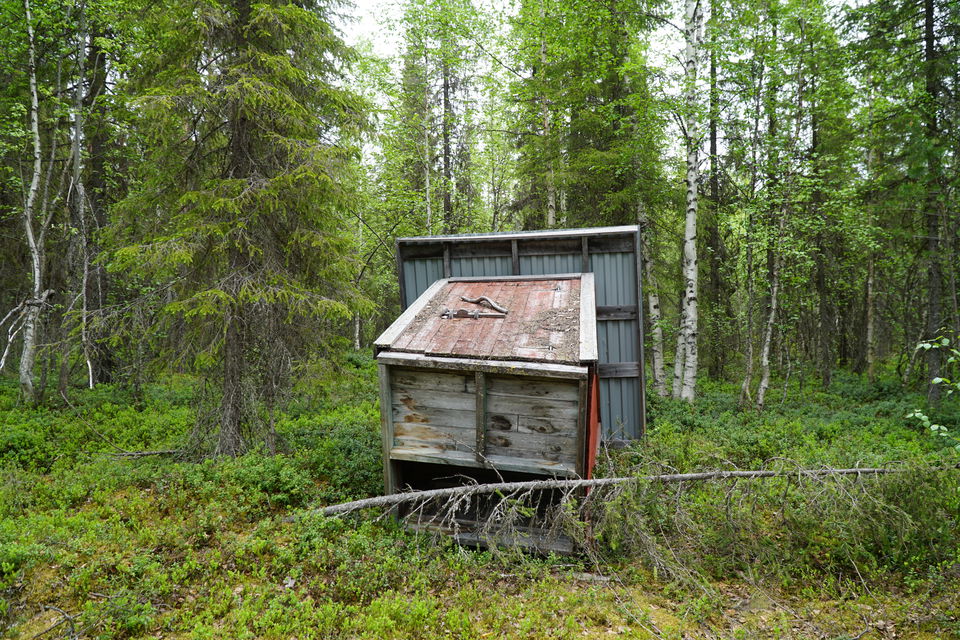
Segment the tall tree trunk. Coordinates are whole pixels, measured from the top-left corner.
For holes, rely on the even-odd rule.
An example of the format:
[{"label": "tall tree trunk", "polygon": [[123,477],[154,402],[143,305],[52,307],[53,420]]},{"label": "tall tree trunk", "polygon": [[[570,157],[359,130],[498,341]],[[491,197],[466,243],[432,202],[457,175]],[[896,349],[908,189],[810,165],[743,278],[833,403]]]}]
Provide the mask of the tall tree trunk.
[{"label": "tall tree trunk", "polygon": [[745,372],[740,391],[739,402],[740,407],[744,407],[751,402],[751,392],[754,369],[753,321],[754,295],[752,234],[753,230],[753,213],[751,212],[748,219],[746,250],[746,286],[747,292],[745,356]]},{"label": "tall tree trunk", "polygon": [[702,8],[700,0],[686,0],[686,11],[684,64],[685,70],[685,84],[684,93],[687,154],[686,163],[686,208],[683,253],[684,323],[681,335],[684,345],[683,378],[679,397],[691,403],[694,399],[698,367],[698,298],[697,224],[699,169],[699,120],[697,92],[698,65],[702,26]]},{"label": "tall tree trunk", "polygon": [[86,366],[88,388],[92,389],[95,383],[88,328],[88,293],[90,274],[89,237],[86,212],[87,196],[84,184],[82,142],[84,135],[83,93],[86,77],[85,67],[86,57],[84,49],[86,45],[86,10],[82,6],[79,10],[78,28],[77,75],[74,98],[74,123],[72,141],[72,157],[71,200],[75,219],[76,231],[80,234],[75,238],[79,244],[80,272],[80,280],[78,291],[81,306],[79,319],[81,348]]},{"label": "tall tree trunk", "polygon": [[644,272],[641,277],[645,277],[648,305],[648,319],[651,327],[654,387],[657,393],[662,398],[667,396],[664,362],[664,346],[661,309],[657,282],[654,272],[652,254],[650,250],[648,222],[644,208],[641,203],[638,207],[638,221],[640,225],[642,263]]},{"label": "tall tree trunk", "polygon": [[428,54],[424,51],[424,100],[423,123],[423,163],[425,194],[426,220],[427,234],[432,234],[433,223],[432,214],[431,175],[431,163],[432,157],[430,141],[430,101],[429,62]]},{"label": "tall tree trunk", "polygon": [[443,120],[442,125],[443,163],[443,176],[444,180],[443,191],[444,229],[445,233],[454,233],[452,194],[452,167],[451,144],[451,130],[453,118],[450,96],[451,82],[450,72],[448,64],[445,60],[442,65]]},{"label": "tall tree trunk", "polygon": [[768,313],[762,342],[760,359],[761,373],[761,379],[758,386],[756,401],[756,408],[761,411],[764,407],[765,397],[770,384],[770,355],[775,321],[778,310],[778,298],[780,286],[780,275],[782,260],[780,253],[782,240],[784,233],[786,218],[785,206],[781,211],[778,227],[778,234],[775,245],[771,278],[771,287]]},{"label": "tall tree trunk", "polygon": [[673,366],[672,398],[680,400],[681,396],[683,377],[686,342],[682,338],[685,323],[683,304],[683,299],[681,295],[679,307],[677,338]]},{"label": "tall tree trunk", "polygon": [[[712,330],[708,339],[710,345],[709,350],[711,354],[708,370],[711,377],[717,379],[723,376],[726,349],[723,340],[720,307],[728,308],[729,298],[724,295],[721,271],[724,255],[719,232],[720,202],[718,148],[718,115],[716,47],[716,29],[711,26],[710,70],[709,144],[710,170],[709,185],[711,214],[708,233],[708,244],[710,271],[708,304],[712,318],[710,325]],[[715,2],[711,1],[711,20],[715,15]]]},{"label": "tall tree trunk", "polygon": [[[928,271],[927,295],[927,314],[926,337],[931,340],[938,336],[942,328],[942,274],[940,250],[940,202],[942,184],[938,144],[939,130],[937,114],[939,96],[936,65],[935,13],[934,0],[924,0],[924,41],[925,89],[928,99],[924,113],[928,150],[928,185],[925,211],[926,221]],[[927,375],[930,380],[940,376],[941,364],[941,353],[939,349],[927,349],[926,353]],[[938,405],[941,395],[941,385],[932,383],[928,385],[927,397],[930,404]]]},{"label": "tall tree trunk", "polygon": [[46,297],[42,291],[43,270],[42,247],[35,232],[33,217],[40,187],[41,171],[41,144],[39,132],[39,106],[36,67],[35,40],[30,0],[24,0],[24,4],[28,42],[28,65],[30,104],[30,125],[33,161],[32,175],[23,211],[23,218],[25,233],[31,260],[32,292],[31,298],[27,303],[23,328],[23,340],[19,370],[20,389],[24,401],[31,404],[35,402],[35,396],[33,378],[36,353],[37,326],[41,309]]},{"label": "tall tree trunk", "polygon": [[866,353],[865,357],[866,361],[867,378],[870,383],[873,383],[875,379],[875,362],[876,358],[875,349],[875,294],[874,290],[875,282],[875,264],[873,250],[868,257],[866,288]]},{"label": "tall tree trunk", "polygon": [[[243,327],[243,308],[241,302],[233,302],[227,321],[223,347],[223,382],[220,412],[220,427],[214,456],[235,456],[244,452],[246,448],[242,433],[244,400],[243,395],[243,383],[245,371],[245,363]],[[237,263],[239,267],[239,254]]]},{"label": "tall tree trunk", "polygon": [[[546,40],[542,32],[542,26],[540,44],[540,64],[541,86],[540,103],[542,122],[542,131],[544,148],[547,154],[547,169],[546,182],[547,210],[546,225],[551,228],[556,226],[557,220],[556,212],[557,206],[555,176],[552,152],[550,148],[551,144],[550,139],[550,114],[546,96],[546,67],[547,63]],[[540,23],[545,26],[545,0],[540,0],[539,10]]]}]

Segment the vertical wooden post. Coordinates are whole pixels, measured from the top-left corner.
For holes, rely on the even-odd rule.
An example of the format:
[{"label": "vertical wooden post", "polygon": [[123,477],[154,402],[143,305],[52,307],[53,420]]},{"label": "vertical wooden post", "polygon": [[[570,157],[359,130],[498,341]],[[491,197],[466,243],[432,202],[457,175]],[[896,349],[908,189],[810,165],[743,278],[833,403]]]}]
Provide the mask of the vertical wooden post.
[{"label": "vertical wooden post", "polygon": [[583,236],[581,239],[581,272],[586,273],[590,272],[589,248],[587,236]]},{"label": "vertical wooden post", "polygon": [[444,242],[443,249],[443,273],[445,278],[450,278],[452,271],[451,266],[450,245]]},{"label": "vertical wooden post", "polygon": [[384,477],[384,488],[385,494],[391,494],[396,492],[396,480],[390,454],[393,446],[394,434],[392,410],[392,400],[389,369],[387,365],[378,364],[378,373],[380,392],[380,401],[383,463]]},{"label": "vertical wooden post", "polygon": [[518,241],[515,239],[511,241],[512,275],[520,275],[520,270],[518,250]]},{"label": "vertical wooden post", "polygon": [[476,445],[475,456],[478,463],[486,463],[485,453],[486,445],[486,388],[485,373],[476,370],[475,375],[475,393],[476,405],[475,410],[476,416]]},{"label": "vertical wooden post", "polygon": [[588,394],[590,381],[588,376],[586,379],[580,380],[578,387],[579,395],[576,442],[576,459],[575,466],[577,475],[582,478],[586,476],[586,451],[588,439]]}]

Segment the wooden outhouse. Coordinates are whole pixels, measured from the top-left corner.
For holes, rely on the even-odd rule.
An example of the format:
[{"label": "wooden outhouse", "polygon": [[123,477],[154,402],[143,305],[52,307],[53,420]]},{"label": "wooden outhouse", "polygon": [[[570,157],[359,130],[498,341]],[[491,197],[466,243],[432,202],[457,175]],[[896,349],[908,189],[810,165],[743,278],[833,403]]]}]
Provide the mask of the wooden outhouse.
[{"label": "wooden outhouse", "polygon": [[434,282],[375,342],[379,369],[385,487],[387,494],[410,488],[424,489],[470,481],[489,481],[551,477],[589,477],[595,461],[599,437],[596,321],[593,273],[567,275],[445,278]]}]

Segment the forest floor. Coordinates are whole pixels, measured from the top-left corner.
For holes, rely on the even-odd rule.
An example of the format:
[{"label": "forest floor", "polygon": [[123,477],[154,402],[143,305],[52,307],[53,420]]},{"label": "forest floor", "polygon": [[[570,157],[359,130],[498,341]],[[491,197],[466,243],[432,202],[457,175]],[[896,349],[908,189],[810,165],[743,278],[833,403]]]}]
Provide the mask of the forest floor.
[{"label": "forest floor", "polygon": [[[110,453],[180,446],[194,423],[193,383],[180,377],[146,388],[142,397],[111,386],[74,394],[72,407],[18,408],[14,384],[0,381],[0,637],[21,638],[645,638],[960,638],[960,472],[920,472],[919,468],[956,462],[956,454],[904,417],[923,401],[892,381],[869,385],[840,373],[829,390],[796,383],[764,413],[737,411],[735,385],[706,382],[696,407],[655,399],[651,408],[652,427],[648,440],[608,461],[611,470],[755,468],[776,459],[800,466],[908,465],[918,471],[840,485],[764,482],[762,489],[710,484],[665,496],[639,492],[623,502],[622,518],[639,523],[633,534],[599,531],[600,553],[588,557],[543,558],[458,548],[446,540],[409,533],[375,513],[328,520],[311,512],[317,506],[373,494],[381,490],[376,371],[368,357],[348,356],[319,391],[301,390],[301,399],[277,424],[286,453],[196,463],[163,457],[119,460]],[[948,404],[938,417],[952,428],[960,424],[960,408]]]}]

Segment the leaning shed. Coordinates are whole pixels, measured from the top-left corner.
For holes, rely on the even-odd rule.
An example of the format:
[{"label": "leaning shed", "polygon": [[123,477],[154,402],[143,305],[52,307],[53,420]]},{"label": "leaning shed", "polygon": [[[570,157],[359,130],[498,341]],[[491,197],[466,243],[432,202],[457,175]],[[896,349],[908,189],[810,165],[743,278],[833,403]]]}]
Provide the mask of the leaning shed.
[{"label": "leaning shed", "polygon": [[603,439],[608,442],[637,439],[645,430],[645,406],[642,296],[639,265],[640,257],[639,230],[636,226],[506,233],[399,238],[396,247],[401,303],[406,310],[437,280],[454,277],[525,276],[585,272],[594,273],[596,285],[596,312],[599,362],[600,415]]},{"label": "leaning shed", "polygon": [[482,483],[500,478],[590,477],[599,441],[597,355],[593,274],[577,274],[488,278],[445,278],[434,282],[375,342],[379,367],[385,482],[387,494],[404,488],[423,489],[461,482],[465,476]]}]

